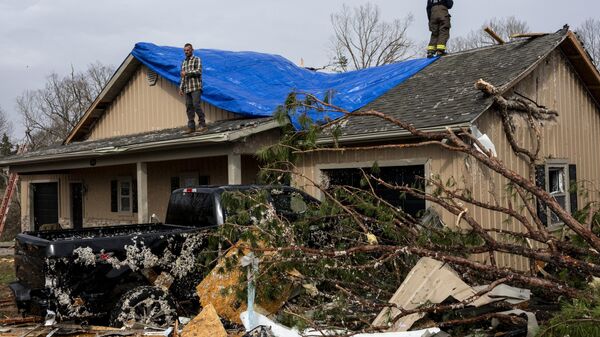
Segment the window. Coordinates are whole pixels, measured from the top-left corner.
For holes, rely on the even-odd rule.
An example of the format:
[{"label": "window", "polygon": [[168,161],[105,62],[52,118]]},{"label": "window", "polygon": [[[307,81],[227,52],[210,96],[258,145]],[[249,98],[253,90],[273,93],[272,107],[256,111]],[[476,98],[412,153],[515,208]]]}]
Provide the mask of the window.
[{"label": "window", "polygon": [[130,180],[119,180],[118,198],[119,202],[119,212],[130,212],[132,207],[131,208],[132,202],[132,185]]},{"label": "window", "polygon": [[137,213],[137,186],[136,181],[130,177],[119,177],[119,178],[111,181],[111,212],[122,212]]},{"label": "window", "polygon": [[182,173],[181,175],[172,177],[170,179],[171,188],[171,192],[179,188],[186,187],[193,187],[203,185],[209,185],[210,180],[209,176],[200,175],[192,172],[193,173]]},{"label": "window", "polygon": [[[568,192],[569,188],[568,183],[569,182],[568,175],[568,164],[548,164],[546,168],[547,180],[546,189],[561,206],[564,210],[569,210],[569,196]],[[550,213],[548,221],[550,227],[562,224],[562,221],[552,212],[547,212]]]},{"label": "window", "polygon": [[[412,166],[398,166],[380,167],[376,176],[385,181],[391,184],[404,185],[412,186],[420,189],[424,189],[424,182],[416,177],[425,177],[425,169],[424,165],[414,165]],[[393,190],[374,182],[373,186],[377,195],[394,206],[402,208],[407,213],[418,217],[425,210],[426,204],[424,199],[416,197]],[[345,185],[348,186],[368,188],[360,185],[363,178],[363,172],[358,168],[348,168],[346,169],[327,169],[323,171],[329,182],[330,186],[336,185],[341,186]],[[371,168],[364,168],[367,174],[371,173]]]},{"label": "window", "polygon": [[291,191],[286,189],[272,189],[270,193],[273,204],[276,210],[284,215],[294,215],[296,216],[303,213],[307,211],[308,207],[307,203],[303,195],[295,191]]},{"label": "window", "polygon": [[[577,210],[576,171],[576,166],[567,164],[568,163],[554,160],[536,168],[536,185],[545,189],[559,204],[562,208],[573,213]],[[550,211],[546,205],[538,200],[538,216],[542,222],[551,228],[564,224],[555,213]]]}]

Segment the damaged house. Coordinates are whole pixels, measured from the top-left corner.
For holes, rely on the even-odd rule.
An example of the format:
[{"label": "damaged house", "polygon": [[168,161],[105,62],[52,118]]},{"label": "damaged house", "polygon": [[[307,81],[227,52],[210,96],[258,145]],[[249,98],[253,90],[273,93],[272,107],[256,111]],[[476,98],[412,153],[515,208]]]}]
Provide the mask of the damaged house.
[{"label": "damaged house", "polygon": [[[538,168],[538,183],[549,191],[569,210],[573,211],[585,200],[569,190],[570,182],[583,181],[589,188],[600,182],[599,155],[594,146],[600,138],[600,75],[576,35],[565,28],[555,33],[520,39],[508,43],[452,54],[437,60],[419,60],[343,74],[321,74],[302,69],[277,56],[254,53],[199,51],[204,63],[204,108],[209,126],[207,132],[184,135],[182,127],[185,123],[184,100],[177,95],[178,65],[183,57],[182,49],[138,44],[62,145],[3,159],[0,163],[21,176],[22,230],[34,230],[47,223],[76,228],[106,224],[148,222],[152,214],[163,220],[169,193],[175,188],[200,184],[247,184],[255,182],[259,164],[253,155],[260,147],[277,142],[281,127],[270,115],[292,90],[307,91],[321,97],[327,89],[335,89],[338,101],[333,102],[349,111],[373,109],[412,124],[423,131],[468,128],[489,138],[498,156],[510,169],[527,176],[527,164],[513,153],[503,133],[501,120],[493,110],[492,99],[473,87],[479,78],[489,82],[505,93],[516,94],[560,112],[556,121],[547,123],[542,131],[542,157],[546,159]],[[503,183],[461,155],[433,147],[315,154],[304,156],[299,167],[305,178],[293,182],[318,198],[319,192],[308,180],[359,186],[361,168],[370,168],[376,160],[382,178],[390,183],[411,184],[417,176],[439,175],[442,180],[454,179],[468,188],[482,201],[502,197]],[[342,125],[339,141],[348,146],[415,142],[409,133],[373,117],[354,116]],[[520,229],[487,211],[475,208],[468,211],[489,226],[515,231]],[[404,199],[381,191],[385,198],[415,214],[429,207],[426,201],[408,197]],[[527,269],[526,262],[513,255],[498,256],[499,264]],[[543,219],[548,227],[560,229],[561,224],[550,213]],[[454,225],[457,217],[442,211],[441,218],[445,224]],[[518,130],[517,135],[525,141],[530,134]]]}]

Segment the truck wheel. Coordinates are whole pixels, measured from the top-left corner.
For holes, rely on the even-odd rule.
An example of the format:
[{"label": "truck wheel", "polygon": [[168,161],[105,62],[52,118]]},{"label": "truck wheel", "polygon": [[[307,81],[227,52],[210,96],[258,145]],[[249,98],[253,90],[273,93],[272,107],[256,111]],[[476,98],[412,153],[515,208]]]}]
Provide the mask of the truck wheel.
[{"label": "truck wheel", "polygon": [[111,314],[110,321],[110,325],[114,327],[122,327],[131,328],[135,326],[164,328],[172,324],[177,316],[176,305],[169,293],[157,287],[149,286],[141,286],[133,289],[125,293],[116,304]]}]

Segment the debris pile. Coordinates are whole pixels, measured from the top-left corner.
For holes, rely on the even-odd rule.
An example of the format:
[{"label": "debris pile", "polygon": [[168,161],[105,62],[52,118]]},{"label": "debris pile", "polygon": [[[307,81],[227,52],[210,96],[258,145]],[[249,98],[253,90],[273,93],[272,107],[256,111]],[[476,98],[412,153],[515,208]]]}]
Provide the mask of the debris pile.
[{"label": "debris pile", "polygon": [[[166,309],[161,305],[144,307],[143,310],[155,310],[156,321],[138,322],[134,324],[137,305],[132,305],[130,315],[120,320],[123,327],[119,329],[107,327],[66,324],[56,322],[54,313],[50,312],[44,323],[39,317],[0,320],[2,336],[61,336],[69,335],[86,336],[118,336],[141,335],[184,337],[224,337],[228,336],[251,337],[343,336],[354,332],[335,329],[317,330],[309,328],[289,327],[277,322],[277,314],[289,299],[302,293],[310,297],[310,291],[306,289],[294,289],[290,286],[285,298],[270,299],[254,298],[254,273],[258,272],[257,260],[252,253],[244,249],[230,249],[228,253],[196,287],[203,310],[194,318],[179,317],[169,322],[164,321],[163,310],[173,310],[172,306]],[[534,337],[538,330],[536,315],[528,309],[532,296],[529,290],[509,286],[503,283],[477,286],[471,286],[464,282],[457,272],[442,262],[429,258],[421,258],[389,300],[389,306],[382,309],[370,326],[370,331],[353,335],[360,337],[408,337],[459,336],[466,335],[462,329],[468,327],[470,332],[485,336],[501,335]],[[246,303],[242,303],[232,289],[244,281],[248,282],[246,290]],[[169,287],[145,287],[156,294],[143,298],[147,301],[160,301],[160,292]],[[434,305],[448,306],[452,311],[441,316]],[[238,261],[237,267],[228,269],[223,264],[231,259]],[[244,280],[244,270],[248,270],[248,277]],[[83,251],[78,258],[83,258],[87,255]]]}]

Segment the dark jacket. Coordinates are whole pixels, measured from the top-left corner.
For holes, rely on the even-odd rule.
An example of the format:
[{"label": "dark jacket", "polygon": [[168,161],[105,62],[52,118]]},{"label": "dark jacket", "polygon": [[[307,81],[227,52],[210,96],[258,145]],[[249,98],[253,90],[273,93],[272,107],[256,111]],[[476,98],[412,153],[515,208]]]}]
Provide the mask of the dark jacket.
[{"label": "dark jacket", "polygon": [[431,10],[433,6],[438,5],[442,5],[449,9],[451,9],[453,7],[454,1],[452,0],[428,0],[427,3],[427,11],[428,19],[432,18],[431,17]]}]

